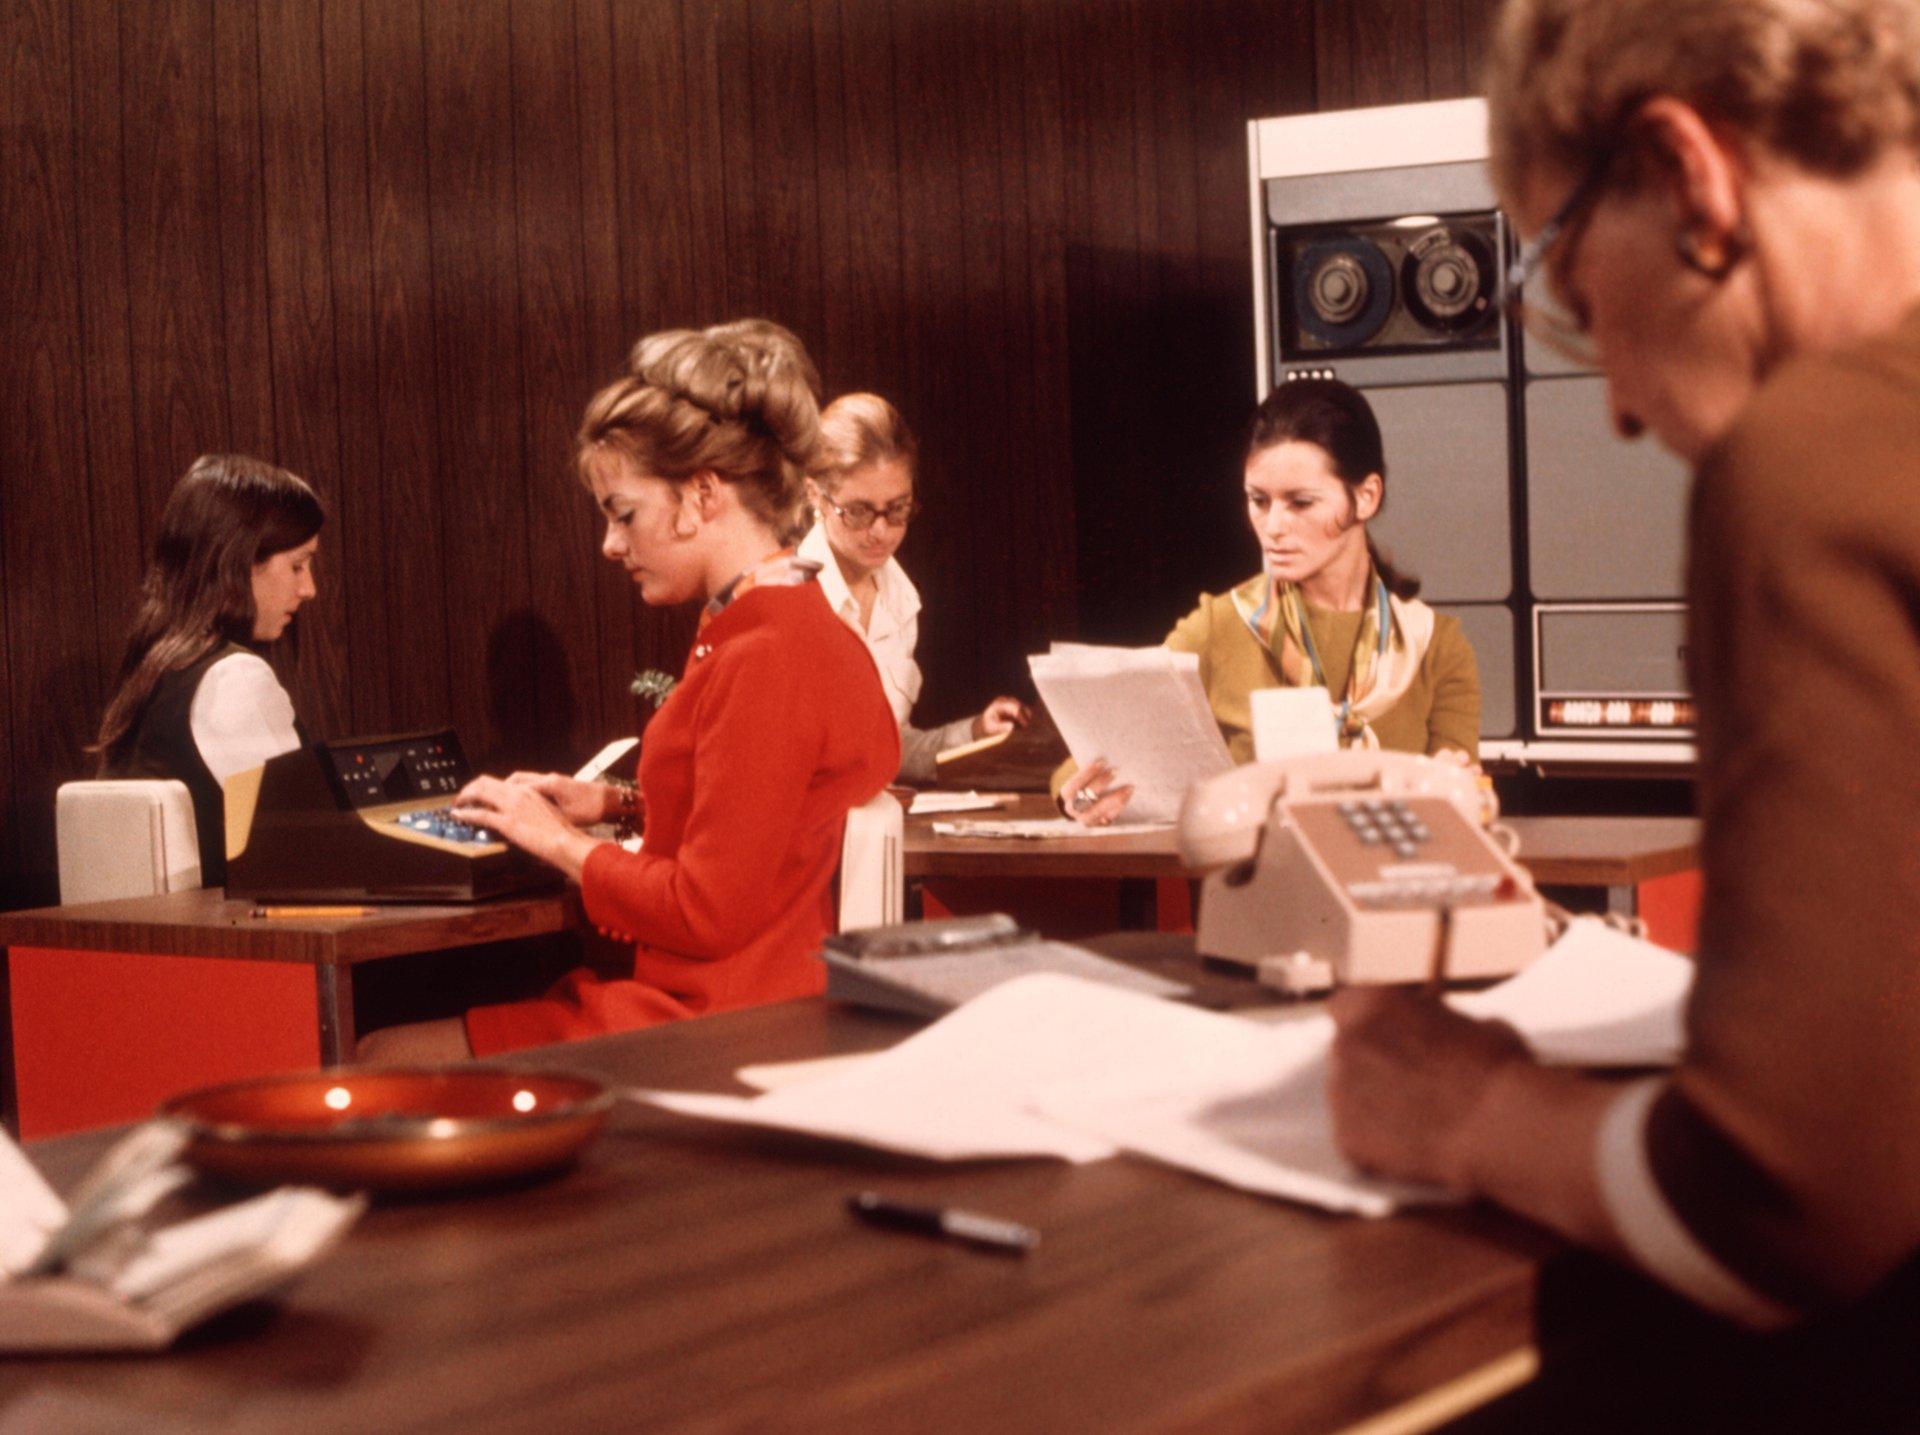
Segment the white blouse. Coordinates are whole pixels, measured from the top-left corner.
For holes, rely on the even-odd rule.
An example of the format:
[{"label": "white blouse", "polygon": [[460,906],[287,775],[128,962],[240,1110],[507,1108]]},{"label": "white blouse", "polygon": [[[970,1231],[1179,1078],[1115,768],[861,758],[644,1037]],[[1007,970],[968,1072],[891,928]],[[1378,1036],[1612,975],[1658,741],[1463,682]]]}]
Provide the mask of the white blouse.
[{"label": "white blouse", "polygon": [[234,773],[262,766],[269,758],[300,747],[292,702],[266,660],[252,653],[234,653],[210,665],[197,687],[189,709],[190,731],[196,747],[216,782],[223,782]]},{"label": "white blouse", "polygon": [[891,557],[876,575],[878,593],[867,628],[861,629],[859,607],[835,558],[822,525],[816,522],[797,548],[797,556],[820,563],[818,582],[834,613],[865,641],[879,669],[884,689],[897,722],[905,724],[920,693],[923,679],[913,655],[918,635],[919,594],[897,561]]}]

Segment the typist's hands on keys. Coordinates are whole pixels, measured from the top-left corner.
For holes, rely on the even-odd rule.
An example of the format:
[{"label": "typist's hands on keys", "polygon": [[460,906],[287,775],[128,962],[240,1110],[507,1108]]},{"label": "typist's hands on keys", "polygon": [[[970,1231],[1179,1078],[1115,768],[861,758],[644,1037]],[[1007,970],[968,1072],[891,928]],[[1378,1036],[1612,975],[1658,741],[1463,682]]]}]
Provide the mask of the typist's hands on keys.
[{"label": "typist's hands on keys", "polygon": [[614,790],[605,783],[583,781],[556,773],[536,773],[520,771],[510,775],[507,782],[529,787],[549,801],[570,824],[583,827],[606,820],[612,815]]},{"label": "typist's hands on keys", "polygon": [[1104,826],[1112,823],[1125,807],[1134,790],[1131,784],[1113,784],[1114,771],[1104,758],[1097,758],[1066,781],[1060,792],[1059,803],[1065,813],[1083,825]]},{"label": "typist's hands on keys", "polygon": [[[475,778],[455,798],[451,809],[456,818],[486,828],[578,880],[586,855],[597,843],[570,822],[554,800],[541,791],[537,775],[519,774],[534,781],[506,780],[488,777]],[[592,790],[594,784],[576,784],[570,779],[549,775],[554,782]],[[579,801],[583,794],[571,793],[571,799]],[[597,812],[587,820],[599,820]]]}]

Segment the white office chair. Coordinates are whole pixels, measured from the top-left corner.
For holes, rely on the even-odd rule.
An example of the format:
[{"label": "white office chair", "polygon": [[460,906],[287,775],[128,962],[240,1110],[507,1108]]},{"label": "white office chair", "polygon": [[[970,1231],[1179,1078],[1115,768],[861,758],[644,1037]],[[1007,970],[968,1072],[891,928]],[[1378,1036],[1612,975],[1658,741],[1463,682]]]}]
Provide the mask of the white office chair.
[{"label": "white office chair", "polygon": [[55,799],[60,897],[63,905],[180,891],[203,886],[194,812],[187,787],[178,780],[133,779],[68,782],[59,788]]},{"label": "white office chair", "polygon": [[897,923],[903,919],[905,901],[903,859],[904,811],[900,803],[884,789],[864,805],[849,811],[846,821],[839,874],[838,930]]}]

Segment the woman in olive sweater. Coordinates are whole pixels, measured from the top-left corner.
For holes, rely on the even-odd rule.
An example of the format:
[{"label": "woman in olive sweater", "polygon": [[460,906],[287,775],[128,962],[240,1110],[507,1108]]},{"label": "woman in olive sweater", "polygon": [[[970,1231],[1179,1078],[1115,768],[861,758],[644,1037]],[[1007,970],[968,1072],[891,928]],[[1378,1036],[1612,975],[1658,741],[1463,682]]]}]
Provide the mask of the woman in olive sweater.
[{"label": "woman in olive sweater", "polygon": [[[1341,744],[1416,752],[1466,764],[1476,761],[1481,702],[1476,658],[1457,621],[1417,601],[1418,581],[1395,570],[1375,548],[1366,530],[1384,502],[1385,466],[1379,426],[1363,394],[1336,379],[1300,379],[1283,383],[1256,409],[1249,430],[1243,479],[1249,523],[1262,551],[1262,572],[1224,594],[1206,595],[1164,640],[1168,648],[1198,654],[1201,682],[1235,761],[1252,759],[1251,694],[1259,688],[1322,685],[1329,693]],[[1102,759],[1082,770],[1063,766],[1053,784],[1064,812],[1091,826],[1109,823],[1123,810],[1132,788]]]}]

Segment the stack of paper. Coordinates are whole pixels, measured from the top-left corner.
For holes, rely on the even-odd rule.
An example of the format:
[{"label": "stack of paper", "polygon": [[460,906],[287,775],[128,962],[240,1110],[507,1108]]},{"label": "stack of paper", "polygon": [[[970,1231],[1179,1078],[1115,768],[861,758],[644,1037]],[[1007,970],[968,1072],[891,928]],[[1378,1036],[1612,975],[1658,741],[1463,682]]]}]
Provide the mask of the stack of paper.
[{"label": "stack of paper", "polygon": [[[1044,973],[1007,981],[886,1052],[798,1074],[754,1098],[643,1091],[639,1098],[682,1114],[814,1134],[934,1159],[1044,1155],[1085,1162],[1126,1149],[1248,1190],[1365,1215],[1383,1215],[1410,1201],[1445,1199],[1437,1190],[1368,1178],[1350,1166],[1335,1145],[1324,1095],[1325,1063],[1334,1028],[1323,1015],[1276,1026],[1199,1010],[1065,976]],[[1687,960],[1582,919],[1525,975],[1454,1004],[1474,1016],[1511,1021],[1546,1060],[1573,1056],[1592,1064],[1643,1066],[1672,1061],[1679,1049],[1679,1018],[1693,970]]]},{"label": "stack of paper", "polygon": [[1041,840],[1067,838],[1110,837],[1165,832],[1172,824],[1168,822],[1119,822],[1092,827],[1062,817],[1047,819],[966,819],[932,822],[931,827],[936,835],[989,839]]},{"label": "stack of paper", "polygon": [[210,1314],[273,1289],[328,1248],[364,1210],[364,1198],[338,1198],[317,1190],[286,1188],[195,1218],[149,1230],[138,1223],[188,1175],[174,1160],[186,1141],[183,1129],[169,1123],[149,1123],[115,1146],[82,1184],[70,1212],[13,1142],[0,1132],[0,1351],[158,1349]]},{"label": "stack of paper", "polygon": [[1135,649],[1055,643],[1049,652],[1028,659],[1035,684],[1075,762],[1082,766],[1104,757],[1115,769],[1120,782],[1134,785],[1126,816],[1141,823],[1176,821],[1183,796],[1192,783],[1228,770],[1232,764],[1198,675],[1198,656],[1157,647]]}]

